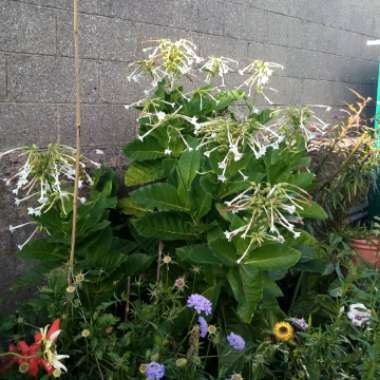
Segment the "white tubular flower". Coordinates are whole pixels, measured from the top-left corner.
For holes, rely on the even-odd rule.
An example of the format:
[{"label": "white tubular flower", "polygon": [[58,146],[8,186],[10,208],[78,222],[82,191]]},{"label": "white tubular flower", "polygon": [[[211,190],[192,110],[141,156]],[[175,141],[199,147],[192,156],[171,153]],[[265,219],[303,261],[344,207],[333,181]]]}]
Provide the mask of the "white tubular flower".
[{"label": "white tubular flower", "polygon": [[[23,163],[16,173],[5,181],[6,185],[11,186],[16,186],[11,190],[15,197],[15,202],[16,206],[26,205],[27,214],[31,216],[37,217],[48,211],[54,206],[60,204],[63,212],[66,212],[65,207],[65,200],[72,196],[73,187],[75,175],[75,149],[68,146],[56,144],[51,144],[44,148],[39,148],[35,145],[28,147],[10,150],[0,155],[2,159],[2,156],[15,154],[15,159]],[[80,166],[80,170],[81,182],[91,184],[92,180],[87,172],[85,162],[94,165],[96,163],[83,157]],[[18,245],[19,249],[23,249],[26,244],[34,237],[38,229],[36,228],[23,244]],[[11,232],[29,224],[25,224],[15,227],[10,227]]]},{"label": "white tubular flower", "polygon": [[142,50],[149,55],[146,59],[139,60],[131,64],[133,68],[132,73],[128,76],[128,80],[138,82],[145,73],[152,79],[152,86],[154,87],[161,79],[169,79],[171,85],[177,77],[191,74],[195,64],[196,65],[203,61],[203,58],[199,57],[196,52],[197,48],[191,41],[184,39],[173,41],[169,39],[163,39],[156,41],[151,41],[155,44]]},{"label": "white tubular flower", "polygon": [[360,303],[355,303],[357,304],[351,304],[349,307],[349,311],[347,312],[347,316],[351,321],[352,325],[357,327],[361,327],[369,322],[371,318],[371,313],[370,311],[364,304]]},{"label": "white tubular flower", "polygon": [[277,131],[284,136],[288,136],[288,140],[292,140],[292,137],[295,131],[299,131],[303,136],[307,150],[313,142],[313,140],[321,138],[326,132],[329,126],[329,124],[320,119],[310,107],[294,108],[280,108],[272,112],[273,121],[269,127]]},{"label": "white tubular flower", "polygon": [[206,61],[204,65],[199,70],[206,72],[206,83],[210,83],[213,78],[217,76],[221,78],[221,86],[225,88],[225,75],[237,69],[239,62],[233,59],[221,56],[222,57],[209,56]]},{"label": "white tubular flower", "polygon": [[264,90],[270,79],[275,69],[279,69],[283,70],[283,66],[277,63],[271,62],[265,62],[261,60],[254,60],[254,61],[238,72],[241,75],[249,75],[248,79],[245,80],[239,88],[244,87],[248,87],[248,97],[252,94],[253,89],[257,94],[264,94]]},{"label": "white tubular flower", "polygon": [[196,149],[206,148],[204,154],[207,158],[214,151],[224,154],[223,160],[219,162],[218,168],[223,170],[223,176],[226,172],[225,170],[233,162],[241,160],[248,149],[252,152],[257,160],[265,155],[268,149],[278,149],[280,145],[286,138],[274,127],[263,124],[253,118],[241,121],[237,121],[227,117],[219,117],[202,122],[198,122],[193,134],[201,138],[200,142]]},{"label": "white tubular flower", "polygon": [[290,184],[284,183],[277,184],[272,186],[268,183],[252,183],[247,189],[230,200],[225,202],[228,211],[235,214],[239,214],[240,217],[245,223],[234,230],[225,233],[227,239],[231,240],[236,236],[250,240],[249,246],[238,261],[239,264],[245,257],[253,245],[259,246],[266,240],[270,240],[283,242],[284,238],[279,229],[286,230],[296,238],[300,236],[299,232],[295,231],[295,227],[290,218],[295,215],[301,220],[299,213],[303,208],[302,202],[307,201],[307,193],[302,189]]}]

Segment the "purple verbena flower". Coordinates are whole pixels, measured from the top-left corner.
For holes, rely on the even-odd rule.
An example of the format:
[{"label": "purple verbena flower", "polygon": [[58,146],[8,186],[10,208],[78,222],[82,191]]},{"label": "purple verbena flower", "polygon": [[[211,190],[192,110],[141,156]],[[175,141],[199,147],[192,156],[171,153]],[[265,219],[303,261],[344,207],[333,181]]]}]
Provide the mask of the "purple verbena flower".
[{"label": "purple verbena flower", "polygon": [[206,319],[201,316],[198,317],[198,322],[200,329],[200,336],[201,338],[205,338],[207,336],[208,330],[208,325]]},{"label": "purple verbena flower", "polygon": [[197,314],[201,314],[203,312],[206,316],[211,314],[212,312],[212,303],[205,297],[201,295],[197,294],[192,294],[187,300],[187,307],[194,310]]},{"label": "purple verbena flower", "polygon": [[246,344],[244,338],[239,335],[232,332],[227,336],[227,340],[230,346],[237,351],[243,351],[245,348]]},{"label": "purple verbena flower", "polygon": [[158,380],[162,379],[165,375],[165,369],[164,365],[160,364],[156,362],[152,361],[147,365],[146,372],[146,376],[147,380]]}]

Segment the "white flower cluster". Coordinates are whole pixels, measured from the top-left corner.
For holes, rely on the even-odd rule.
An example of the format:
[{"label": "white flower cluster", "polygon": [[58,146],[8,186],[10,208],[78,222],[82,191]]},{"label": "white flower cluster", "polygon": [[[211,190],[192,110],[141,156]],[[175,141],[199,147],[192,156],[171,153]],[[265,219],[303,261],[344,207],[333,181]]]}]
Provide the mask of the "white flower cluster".
[{"label": "white flower cluster", "polygon": [[[297,109],[289,108],[279,109],[271,113],[271,120],[266,123],[260,123],[256,118],[246,117],[239,121],[228,116],[199,120],[195,117],[189,117],[181,114],[181,108],[163,99],[147,97],[125,107],[138,106],[143,109],[138,120],[149,120],[149,124],[144,122],[145,130],[137,137],[142,141],[154,131],[162,126],[168,129],[168,146],[163,150],[164,154],[169,156],[173,153],[170,144],[173,139],[172,130],[181,139],[188,150],[192,149],[183,134],[183,127],[176,121],[181,119],[193,128],[193,135],[202,138],[196,149],[204,148],[204,156],[209,157],[214,150],[225,155],[218,164],[221,171],[218,176],[218,180],[222,182],[227,181],[227,172],[230,164],[242,159],[247,147],[257,159],[265,155],[269,148],[278,149],[283,140],[290,144],[293,138],[290,126],[299,129],[303,135],[307,145],[309,140],[322,134],[328,125],[319,118],[308,108]],[[183,39],[177,41],[163,40],[154,41],[153,45],[143,50],[149,54],[147,59],[133,63],[134,69],[128,78],[137,82],[145,73],[153,79],[152,84],[154,88],[161,79],[168,79],[172,86],[175,79],[181,76],[192,76],[196,71],[205,72],[205,82],[210,83],[213,78],[217,77],[221,78],[221,87],[225,86],[225,75],[235,72],[247,77],[238,89],[248,87],[248,96],[254,92],[262,95],[270,102],[264,91],[275,69],[283,69],[282,65],[272,62],[265,62],[261,60],[256,60],[240,70],[238,61],[225,57],[210,56],[205,59],[197,55],[197,47],[190,41]],[[220,90],[217,86],[198,89],[187,94],[180,92],[185,102],[198,95],[200,100],[200,112],[203,108],[203,99],[208,98],[218,103],[217,96]],[[162,112],[163,102],[171,111]],[[247,180],[247,176],[239,170],[243,180]]]},{"label": "white flower cluster", "polygon": [[190,75],[193,69],[194,64],[198,64],[204,60],[196,54],[197,47],[192,42],[185,39],[181,39],[173,42],[168,39],[163,39],[156,42],[156,45],[145,48],[143,51],[149,54],[147,58],[142,60],[137,61],[131,64],[134,69],[128,77],[128,80],[139,81],[143,75],[147,73],[152,79],[152,86],[155,87],[160,80],[168,77],[172,84],[179,75]]},{"label": "white flower cluster", "polygon": [[[48,211],[59,201],[64,213],[66,210],[66,202],[72,195],[72,187],[75,177],[75,150],[67,146],[56,144],[51,144],[46,148],[39,148],[34,145],[30,147],[16,148],[0,154],[0,159],[9,155],[16,155],[18,161],[22,161],[23,163],[16,173],[4,179],[6,185],[12,187],[12,192],[15,197],[15,205],[18,207],[25,203],[28,205],[27,209],[27,213],[32,216],[39,216]],[[80,163],[81,169],[79,186],[82,187],[84,182],[91,184],[92,180],[86,169],[85,160],[97,167],[100,165],[92,160],[84,159]],[[24,243],[18,246],[20,250],[31,240],[38,230],[38,225]],[[34,221],[16,226],[9,226],[11,232],[28,225],[36,224]],[[85,198],[81,197],[80,201],[85,203]]]},{"label": "white flower cluster", "polygon": [[236,196],[232,200],[224,202],[229,212],[240,215],[245,224],[231,231],[225,231],[226,238],[230,241],[235,237],[239,236],[243,239],[250,239],[249,246],[237,262],[242,262],[250,250],[253,245],[259,246],[266,240],[270,240],[277,241],[281,243],[285,241],[280,229],[284,229],[292,234],[296,238],[300,237],[300,232],[296,231],[294,223],[303,221],[299,213],[303,209],[303,203],[307,201],[308,194],[302,189],[294,185],[283,183],[272,185],[268,183],[252,184],[247,189]]},{"label": "white flower cluster", "polygon": [[221,77],[221,87],[225,87],[225,75],[231,72],[233,72],[238,68],[239,62],[233,59],[221,56],[221,57],[210,56],[206,60],[205,64],[199,69],[207,74],[205,80],[209,84],[213,78],[217,76]]},{"label": "white flower cluster", "polygon": [[[283,70],[283,66],[277,63],[271,62],[267,62],[260,60],[254,60],[254,61],[238,72],[241,75],[248,75],[248,77],[239,88],[244,87],[244,86],[248,88],[248,96],[251,96],[253,88],[257,94],[262,94],[267,101],[271,104],[270,99],[265,95],[264,90],[274,72],[275,69],[279,69]],[[275,91],[272,87],[270,90]]]},{"label": "white flower cluster", "polygon": [[[172,87],[175,80],[181,76],[193,77],[196,70],[205,73],[205,82],[210,83],[213,78],[218,77],[221,79],[221,87],[225,87],[225,76],[232,72],[236,72],[243,76],[247,77],[238,88],[247,87],[249,97],[254,90],[256,94],[261,94],[270,103],[269,98],[265,95],[264,90],[275,70],[280,69],[284,69],[282,65],[272,62],[265,62],[261,60],[255,60],[243,69],[239,70],[239,62],[233,59],[224,56],[218,57],[214,56],[210,56],[206,58],[200,57],[197,53],[197,46],[189,40],[183,39],[172,41],[168,39],[162,39],[150,42],[155,43],[142,51],[148,53],[147,58],[135,61],[130,66],[132,70],[128,77],[129,81],[139,82],[146,75],[152,80],[151,84],[152,88],[156,87],[157,83],[163,79],[168,79]],[[145,93],[149,96],[151,89]],[[270,90],[275,91],[271,87]]]}]

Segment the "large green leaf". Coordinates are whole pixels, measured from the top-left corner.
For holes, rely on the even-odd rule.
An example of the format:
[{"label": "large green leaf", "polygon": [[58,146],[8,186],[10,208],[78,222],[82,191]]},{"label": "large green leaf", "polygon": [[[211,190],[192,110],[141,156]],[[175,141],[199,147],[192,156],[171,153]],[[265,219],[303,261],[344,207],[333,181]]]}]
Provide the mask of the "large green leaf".
[{"label": "large green leaf", "polygon": [[138,216],[143,216],[144,214],[152,212],[153,211],[148,208],[143,206],[141,206],[129,197],[124,197],[126,198],[121,198],[119,201],[118,207],[122,212],[123,213],[127,215]]},{"label": "large green leaf", "polygon": [[164,183],[158,183],[156,184],[148,185],[138,189],[130,193],[130,198],[136,203],[144,207],[152,209],[157,209],[161,211],[176,211],[185,212],[190,211],[183,204],[178,197],[176,188],[170,184]]},{"label": "large green leaf", "polygon": [[[32,241],[28,244],[20,251],[16,254],[20,257],[33,260],[46,261],[63,262],[67,257],[64,252],[65,246],[48,240],[49,239],[38,239]],[[68,245],[65,247],[68,249]]]},{"label": "large green leaf", "polygon": [[263,272],[254,270],[252,268],[245,266],[241,266],[239,269],[240,277],[241,275],[242,287],[244,296],[243,300],[238,307],[238,314],[241,320],[246,323],[250,323],[251,322],[257,307],[263,296]]},{"label": "large green leaf", "polygon": [[176,253],[179,260],[186,261],[193,264],[204,265],[220,265],[224,263],[219,260],[209,248],[206,244],[197,244],[195,245],[184,246],[176,249]]},{"label": "large green leaf", "polygon": [[212,205],[213,199],[211,195],[203,189],[200,185],[200,181],[197,179],[195,179],[191,194],[191,213],[195,220],[199,220],[210,212]]},{"label": "large green leaf", "polygon": [[159,212],[150,214],[138,219],[134,220],[133,224],[139,234],[145,237],[150,237],[165,240],[190,240],[199,237],[199,231],[188,216],[184,214],[165,212]]},{"label": "large green leaf", "polygon": [[128,256],[126,260],[123,264],[123,275],[126,276],[133,276],[139,274],[144,271],[148,269],[152,262],[154,261],[155,257],[140,253],[136,253]]},{"label": "large green leaf", "polygon": [[316,202],[312,201],[308,201],[306,202],[301,202],[301,204],[303,208],[304,209],[300,211],[300,215],[305,218],[315,219],[320,220],[324,220],[328,218],[328,216],[324,209],[318,204]]},{"label": "large green leaf", "polygon": [[124,148],[124,152],[129,159],[134,160],[142,160],[140,161],[148,160],[152,160],[165,157],[164,149],[157,140],[152,137],[148,136],[142,141],[135,139]]},{"label": "large green leaf", "polygon": [[241,267],[231,269],[227,274],[227,278],[233,294],[238,304],[237,312],[241,320],[246,323],[250,323],[257,307],[263,296],[263,287],[264,281],[263,273],[260,271],[247,266],[239,266]]},{"label": "large green leaf", "polygon": [[158,161],[151,161],[137,162],[133,163],[127,168],[124,179],[126,186],[135,186],[144,184],[158,180],[164,177],[164,171],[162,167],[162,160]]},{"label": "large green leaf", "polygon": [[122,258],[121,254],[117,251],[112,251],[111,249],[113,241],[113,234],[111,228],[107,228],[94,236],[79,247],[77,253],[78,257],[84,258],[85,262],[89,267],[96,268],[109,269],[115,267],[119,263]]},{"label": "large green leaf", "polygon": [[301,254],[298,250],[291,248],[285,245],[277,244],[271,244],[258,248],[249,253],[243,263],[245,265],[261,270],[285,270],[295,265],[299,261]]},{"label": "large green leaf", "polygon": [[189,194],[191,190],[191,185],[199,170],[201,161],[201,152],[197,150],[191,150],[193,151],[188,151],[182,154],[179,160],[177,165],[178,187],[178,193],[182,201],[189,201]]},{"label": "large green leaf", "polygon": [[236,252],[235,248],[233,244],[227,240],[223,232],[220,227],[216,227],[208,232],[207,237],[209,247],[219,259],[223,261],[226,266],[232,266],[236,264],[237,257],[236,256]]}]

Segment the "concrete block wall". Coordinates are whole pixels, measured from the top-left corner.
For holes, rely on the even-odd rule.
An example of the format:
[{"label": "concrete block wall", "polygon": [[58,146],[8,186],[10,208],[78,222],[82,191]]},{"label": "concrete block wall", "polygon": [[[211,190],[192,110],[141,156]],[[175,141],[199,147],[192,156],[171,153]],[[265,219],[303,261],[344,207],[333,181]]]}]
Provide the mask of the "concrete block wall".
[{"label": "concrete block wall", "polygon": [[[119,166],[125,164],[120,151],[121,146],[129,141],[136,133],[135,113],[124,109],[124,105],[141,97],[142,89],[126,80],[129,62],[140,55],[140,49],[144,41],[163,37],[192,39],[199,47],[201,55],[213,54],[234,57],[247,64],[254,57],[281,63],[287,68],[273,79],[273,84],[280,92],[272,97],[276,105],[309,103],[328,104],[337,110],[351,97],[348,88],[354,88],[366,95],[374,95],[380,48],[366,46],[367,39],[380,38],[380,2],[376,0],[238,0],[80,0],[81,55],[83,112],[82,117],[83,143],[85,150],[91,152],[96,147],[105,149],[112,165]],[[56,141],[73,145],[74,98],[72,24],[72,0],[0,0],[0,151],[22,144],[35,143],[43,145]],[[22,273],[22,268],[15,255],[15,238],[8,233],[8,224],[14,224],[17,214],[4,187],[0,185],[0,271],[3,275],[0,288],[2,293],[6,293],[14,278]]]}]

